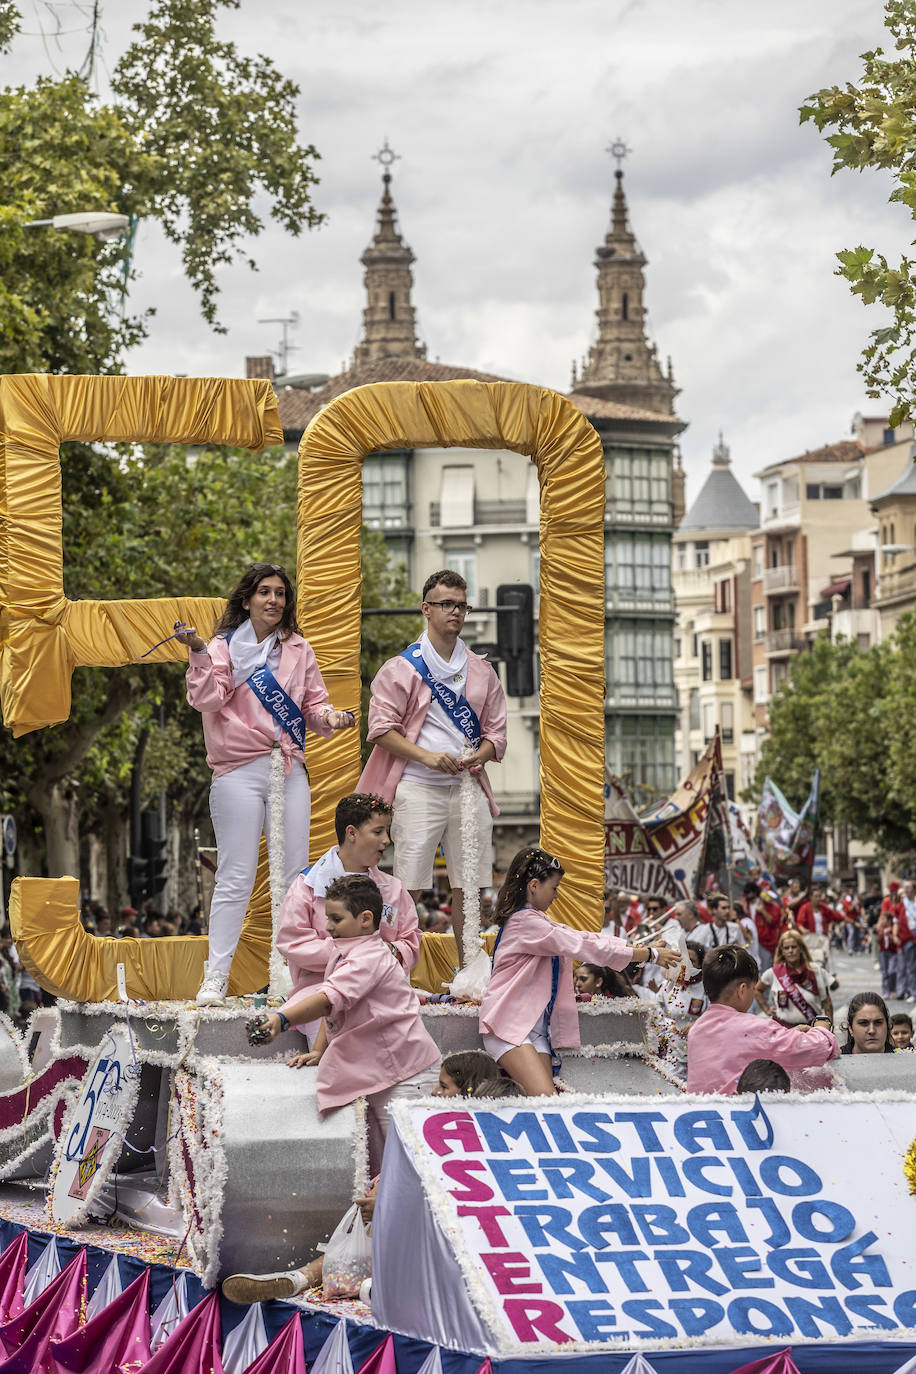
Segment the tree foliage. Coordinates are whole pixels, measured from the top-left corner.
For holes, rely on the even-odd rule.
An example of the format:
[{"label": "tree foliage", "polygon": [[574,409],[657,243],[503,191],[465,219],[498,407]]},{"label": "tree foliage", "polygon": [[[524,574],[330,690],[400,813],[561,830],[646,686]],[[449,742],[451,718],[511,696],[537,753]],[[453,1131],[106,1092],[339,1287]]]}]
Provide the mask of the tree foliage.
[{"label": "tree foliage", "polygon": [[240,7],[240,0],[156,0],[146,22],[135,27],[139,36],[117,64],[113,84],[120,103],[119,114],[145,155],[154,157],[161,171],[151,209],[171,240],[182,247],[185,275],[199,293],[205,319],[216,327],[217,269],[234,261],[243,237],[259,235],[264,223],[253,206],[258,192],[270,197],[272,216],[294,236],[323,220],[310,203],[317,149],[298,146],[295,112],[296,84],[282,77],[269,58],[240,56],[233,44],[217,40],[216,25],[219,9]]},{"label": "tree foliage", "polygon": [[0,53],[7,50],[21,27],[21,19],[18,7],[12,0],[0,0]]},{"label": "tree foliage", "polygon": [[815,641],[810,652],[802,654],[792,661],[789,679],[770,701],[770,733],[763,745],[755,783],[758,795],[766,775],[770,775],[793,805],[800,808],[808,795],[815,766],[821,769],[822,818],[827,822],[846,822],[858,838],[874,844],[883,856],[913,859],[916,846],[916,611],[901,618],[893,637],[863,652],[847,639],[831,642],[826,635]]},{"label": "tree foliage", "polygon": [[[863,69],[859,82],[826,88],[814,93],[800,109],[800,121],[813,120],[819,130],[835,130],[825,138],[833,150],[833,170],[879,168],[891,173],[893,184],[889,199],[904,204],[916,218],[916,105],[912,96],[916,85],[916,3],[912,0],[885,0],[885,24],[894,42],[891,54],[880,48],[862,54]],[[866,305],[881,303],[891,312],[891,322],[873,331],[859,366],[870,397],[893,396],[890,424],[895,426],[914,414],[916,390],[916,262],[904,255],[896,265],[874,249],[861,246],[838,252],[839,273]]]}]

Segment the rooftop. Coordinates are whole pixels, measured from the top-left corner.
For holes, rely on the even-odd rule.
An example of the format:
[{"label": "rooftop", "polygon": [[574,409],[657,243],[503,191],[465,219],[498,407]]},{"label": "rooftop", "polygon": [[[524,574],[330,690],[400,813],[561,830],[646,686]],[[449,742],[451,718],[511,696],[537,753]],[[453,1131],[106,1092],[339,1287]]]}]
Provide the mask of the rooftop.
[{"label": "rooftop", "polygon": [[747,495],[730,469],[730,455],[721,435],[713,453],[712,467],[697,497],[687,511],[677,530],[676,534],[705,531],[741,531],[759,528],[759,510]]},{"label": "rooftop", "polygon": [[781,467],[796,464],[823,463],[837,464],[848,463],[862,458],[868,450],[856,441],[840,441],[770,464],[753,475],[758,478]]}]

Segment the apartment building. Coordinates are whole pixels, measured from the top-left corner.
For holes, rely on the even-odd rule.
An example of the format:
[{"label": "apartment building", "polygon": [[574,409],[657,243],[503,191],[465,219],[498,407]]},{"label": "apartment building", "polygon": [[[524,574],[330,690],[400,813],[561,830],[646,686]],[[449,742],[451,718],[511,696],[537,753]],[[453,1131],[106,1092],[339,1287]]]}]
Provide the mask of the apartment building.
[{"label": "apartment building", "polygon": [[[676,708],[672,661],[674,601],[671,583],[671,536],[683,510],[683,474],[674,444],[684,425],[674,413],[675,386],[670,363],[663,370],[645,331],[643,257],[628,224],[621,172],[617,173],[609,231],[597,251],[599,305],[596,342],[574,375],[570,397],[600,434],[607,461],[606,590],[607,753],[609,765],[649,799],[670,792],[675,782],[674,735]],[[411,583],[418,591],[429,572],[448,565],[466,577],[472,606],[465,633],[468,643],[491,644],[496,640],[496,589],[511,582],[539,584],[539,492],[536,469],[526,457],[510,451],[450,449],[390,450],[369,455],[363,465],[363,518],[366,525],[383,533],[391,553],[406,565]],[[328,402],[356,386],[385,381],[506,380],[474,369],[429,361],[418,336],[411,292],[414,255],[400,234],[386,166],[375,235],[362,256],[366,294],[362,338],[347,369],[317,384],[280,377],[275,381],[286,444],[296,447],[308,422]],[[499,868],[520,845],[537,839],[539,810],[539,704],[537,695],[509,702],[508,753],[492,779],[501,813],[495,836]],[[264,359],[247,359],[248,375],[262,375]]]},{"label": "apartment building", "polygon": [[751,537],[759,525],[759,512],[731,471],[729,450],[721,435],[713,451],[711,470],[675,532],[673,542],[673,583],[677,614],[674,672],[680,714],[675,736],[678,773],[684,777],[699,758],[718,727],[722,743],[723,767],[729,794],[733,799],[752,782],[755,753],[750,598]]}]

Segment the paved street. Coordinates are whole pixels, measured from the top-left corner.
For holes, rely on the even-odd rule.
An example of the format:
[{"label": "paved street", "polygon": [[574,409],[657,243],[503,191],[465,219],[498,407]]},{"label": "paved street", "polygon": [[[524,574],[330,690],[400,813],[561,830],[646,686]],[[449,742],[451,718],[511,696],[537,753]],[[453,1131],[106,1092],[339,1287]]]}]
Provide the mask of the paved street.
[{"label": "paved street", "polygon": [[[845,1008],[852,996],[857,992],[881,990],[880,974],[873,959],[865,953],[852,956],[832,951],[832,967],[841,985],[832,994],[835,1013]],[[916,1012],[916,1005],[894,999],[887,1002],[891,1014],[904,1010],[912,1015]]]}]

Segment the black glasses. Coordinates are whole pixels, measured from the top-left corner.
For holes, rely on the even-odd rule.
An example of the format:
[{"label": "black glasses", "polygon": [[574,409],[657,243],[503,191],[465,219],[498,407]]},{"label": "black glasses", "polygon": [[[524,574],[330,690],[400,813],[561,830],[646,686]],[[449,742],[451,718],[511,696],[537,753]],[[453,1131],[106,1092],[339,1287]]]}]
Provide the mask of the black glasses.
[{"label": "black glasses", "polygon": [[469,605],[467,601],[462,602],[447,599],[439,601],[427,601],[426,604],[430,606],[441,607],[446,615],[456,610],[463,614],[467,614],[473,610],[473,607]]}]

